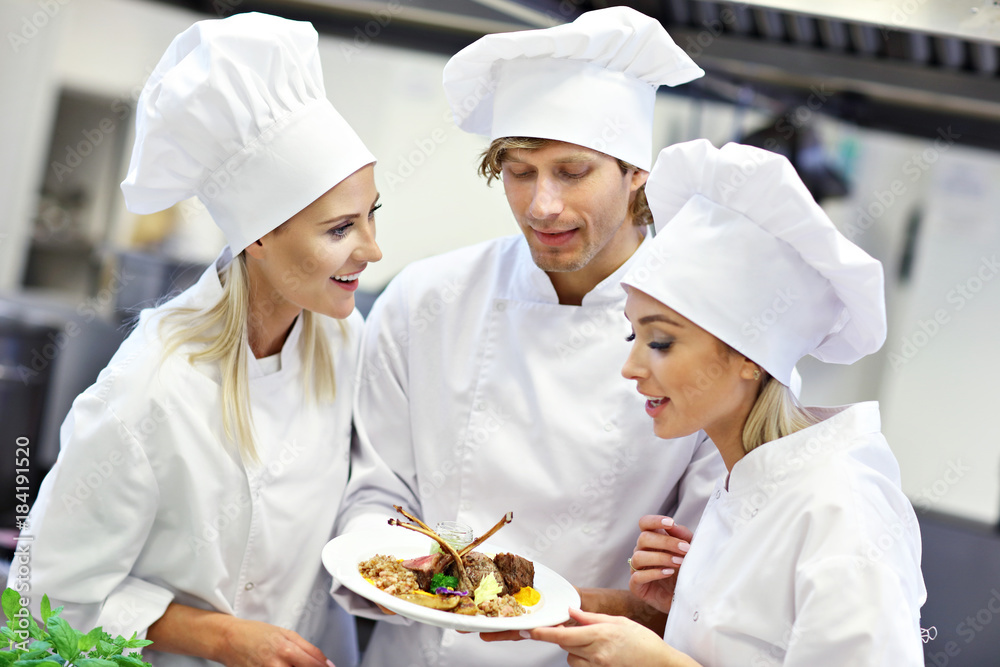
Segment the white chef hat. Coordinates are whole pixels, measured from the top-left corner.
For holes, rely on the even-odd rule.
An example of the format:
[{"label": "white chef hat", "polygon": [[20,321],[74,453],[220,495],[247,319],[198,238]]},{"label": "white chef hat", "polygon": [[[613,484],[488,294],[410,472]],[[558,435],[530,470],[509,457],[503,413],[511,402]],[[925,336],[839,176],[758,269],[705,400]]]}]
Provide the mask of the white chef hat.
[{"label": "white chef hat", "polygon": [[530,137],[563,141],[600,151],[648,171],[652,160],[652,133],[655,92],[659,85],[677,86],[705,74],[671,38],[659,22],[625,6],[586,12],[571,23],[544,29],[486,35],[451,58],[444,68],[444,89],[458,126],[469,132],[487,135],[493,140],[503,137]]},{"label": "white chef hat", "polygon": [[762,149],[731,143],[719,149],[703,139],[663,148],[646,184],[646,193],[658,233],[644,248],[622,283],[647,293],[754,361],[780,382],[789,386],[794,364],[807,353],[825,362],[849,364],[881,348],[886,336],[883,271],[880,263],[843,236],[808,192],[787,158]]},{"label": "white chef hat", "polygon": [[174,39],[144,86],[138,102],[135,143],[127,176],[121,185],[129,211],[142,214],[157,212],[191,196],[199,196],[236,254],[296,214],[355,171],[376,160],[326,97],[318,50],[318,36],[311,24],[258,13],[245,13],[222,19],[199,21]]}]

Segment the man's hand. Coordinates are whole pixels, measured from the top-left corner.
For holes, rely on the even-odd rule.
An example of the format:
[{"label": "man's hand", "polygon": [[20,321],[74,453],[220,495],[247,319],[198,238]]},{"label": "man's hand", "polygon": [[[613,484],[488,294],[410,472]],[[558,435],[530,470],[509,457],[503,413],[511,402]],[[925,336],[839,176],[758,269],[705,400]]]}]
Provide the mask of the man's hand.
[{"label": "man's hand", "polygon": [[176,603],[170,603],[163,616],[147,629],[147,638],[154,642],[158,651],[198,657],[221,663],[229,667],[333,667],[333,663],[317,648],[292,631],[262,622],[238,618],[228,614],[200,609]]},{"label": "man's hand", "polygon": [[674,523],[670,517],[655,515],[648,515],[640,518],[639,525],[641,531],[630,565],[635,570],[630,577],[629,588],[634,595],[652,607],[664,613],[668,613],[672,602],[676,580],[676,573],[682,564],[684,557],[689,549],[693,533],[685,527]]},{"label": "man's hand", "polygon": [[235,618],[225,636],[225,645],[222,653],[217,657],[227,667],[329,667],[333,665],[321,651],[293,631],[261,622]]},{"label": "man's hand", "polygon": [[567,661],[571,667],[595,666],[608,667],[633,667],[637,665],[665,667],[697,667],[698,663],[668,645],[656,634],[644,627],[623,617],[589,613],[571,609],[570,616],[578,625],[574,627],[537,628],[530,631],[530,638],[557,644],[569,653]]},{"label": "man's hand", "polygon": [[581,596],[581,609],[587,612],[626,617],[646,627],[662,637],[665,627],[666,615],[647,604],[629,591],[615,589],[586,588],[578,589]]},{"label": "man's hand", "polygon": [[[651,630],[659,636],[663,636],[666,620],[666,615],[649,606],[630,592],[617,589],[584,588],[577,589],[581,599],[581,610],[588,612],[624,617],[636,622]],[[527,637],[519,631],[504,631],[492,633],[479,633],[483,641],[519,641]],[[576,624],[571,620],[564,625],[568,627]]]},{"label": "man's hand", "polygon": [[522,634],[523,631],[512,630],[510,631],[488,632],[480,633],[480,638],[484,641],[488,642],[509,641],[519,641],[528,638]]}]

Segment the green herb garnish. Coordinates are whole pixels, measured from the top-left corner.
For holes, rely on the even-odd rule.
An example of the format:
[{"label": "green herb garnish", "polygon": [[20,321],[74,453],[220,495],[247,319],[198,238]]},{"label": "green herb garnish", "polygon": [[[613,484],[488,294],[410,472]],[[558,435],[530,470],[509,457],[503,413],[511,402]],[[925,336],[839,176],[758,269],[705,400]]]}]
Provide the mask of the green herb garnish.
[{"label": "green herb garnish", "polygon": [[454,591],[458,585],[458,579],[459,578],[445,575],[442,573],[438,573],[433,575],[430,586],[430,590],[435,590],[438,588],[448,588]]},{"label": "green herb garnish", "polygon": [[0,667],[151,667],[139,654],[131,651],[152,644],[149,640],[138,639],[135,632],[129,640],[119,636],[114,638],[98,627],[85,634],[72,628],[67,621],[59,617],[63,607],[52,609],[47,595],[43,595],[41,606],[42,626],[38,624],[27,608],[22,605],[21,596],[16,590],[8,588],[2,593],[2,607],[7,619],[7,625],[0,628],[0,646],[6,641],[6,650],[0,650]]}]

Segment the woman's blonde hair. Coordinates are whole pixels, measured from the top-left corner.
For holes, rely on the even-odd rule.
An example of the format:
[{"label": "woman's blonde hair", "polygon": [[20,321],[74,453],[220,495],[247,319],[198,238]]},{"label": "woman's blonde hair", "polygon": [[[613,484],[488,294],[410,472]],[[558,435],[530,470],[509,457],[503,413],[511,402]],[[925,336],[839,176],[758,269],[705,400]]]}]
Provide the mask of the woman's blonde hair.
[{"label": "woman's blonde hair", "polygon": [[[241,458],[258,464],[260,460],[254,438],[253,419],[250,409],[248,371],[250,303],[250,282],[244,252],[240,254],[218,273],[223,286],[223,296],[213,305],[204,308],[166,307],[159,321],[159,332],[162,339],[164,358],[182,346],[191,343],[205,346],[188,355],[188,362],[219,362],[222,382],[222,416],[226,436],[237,444]],[[337,393],[332,353],[320,316],[304,309],[300,344],[306,396],[318,401],[332,401]],[[343,322],[338,322],[344,332]]]},{"label": "woman's blonde hair", "polygon": [[[479,174],[487,179],[487,185],[491,184],[494,179],[499,179],[502,173],[502,163],[508,150],[519,149],[532,150],[540,148],[547,144],[550,140],[528,137],[504,137],[493,140],[489,147],[481,155],[481,162],[478,170]],[[645,185],[641,185],[631,199],[628,211],[635,226],[642,226],[652,224],[653,220],[645,193]],[[629,170],[640,171],[635,166],[616,158],[624,176]]]},{"label": "woman's blonde hair", "polygon": [[764,443],[781,438],[818,423],[821,420],[801,405],[789,388],[765,373],[758,396],[745,424],[742,437],[744,449],[747,453]]}]

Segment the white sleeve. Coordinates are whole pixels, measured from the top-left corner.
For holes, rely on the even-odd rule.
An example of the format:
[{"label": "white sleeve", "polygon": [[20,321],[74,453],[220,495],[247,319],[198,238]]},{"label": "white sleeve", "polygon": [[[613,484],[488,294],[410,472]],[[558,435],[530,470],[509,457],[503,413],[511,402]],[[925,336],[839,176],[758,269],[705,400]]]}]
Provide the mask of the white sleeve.
[{"label": "white sleeve", "polygon": [[143,448],[103,400],[87,392],[76,399],[61,429],[61,452],[56,464],[45,479],[22,534],[15,562],[26,559],[28,572],[12,568],[8,584],[30,599],[33,611],[38,614],[42,594],[48,594],[53,608],[64,604],[64,618],[84,632],[99,625],[112,634],[130,635],[135,632],[144,637],[149,625],[161,617],[174,597],[170,590],[130,575],[153,526],[160,495],[154,474]]},{"label": "white sleeve", "polygon": [[919,623],[920,600],[916,599],[919,583],[905,580],[905,574],[882,560],[860,559],[847,555],[833,557],[802,567],[797,574],[795,587],[796,617],[790,632],[784,667],[885,667],[918,667],[924,665]]},{"label": "white sleeve", "polygon": [[[355,390],[354,417],[355,432],[352,442],[350,477],[336,530],[337,535],[385,525],[388,519],[397,516],[392,505],[400,505],[419,516],[422,512],[417,493],[417,474],[411,432],[407,362],[409,351],[408,309],[402,282],[397,276],[375,303],[364,328]],[[332,593],[339,605],[354,614],[386,620],[386,616],[371,603],[352,593],[334,578]],[[389,622],[403,622],[397,616]]]},{"label": "white sleeve", "polygon": [[694,531],[699,523],[709,498],[719,478],[726,474],[726,468],[717,448],[704,432],[699,432],[698,436],[700,440],[690,461],[678,485],[678,501],[672,515],[676,523],[683,525]]}]

